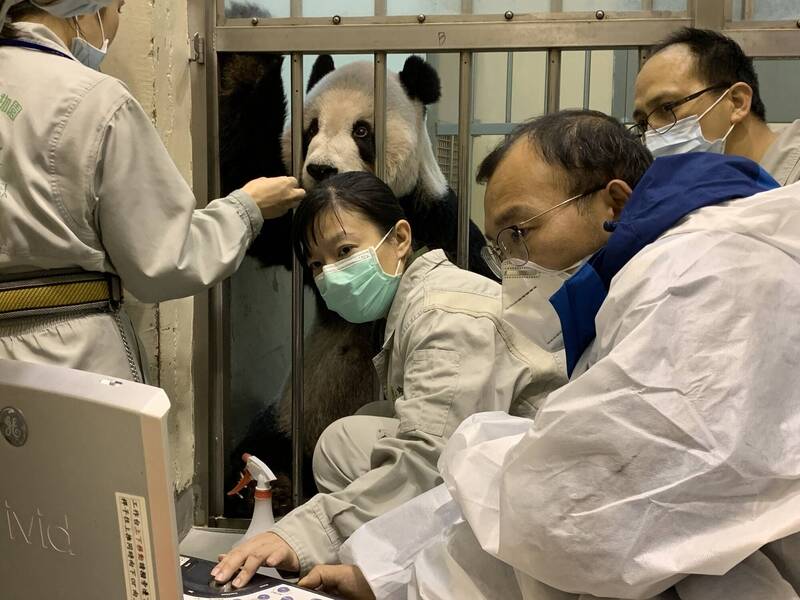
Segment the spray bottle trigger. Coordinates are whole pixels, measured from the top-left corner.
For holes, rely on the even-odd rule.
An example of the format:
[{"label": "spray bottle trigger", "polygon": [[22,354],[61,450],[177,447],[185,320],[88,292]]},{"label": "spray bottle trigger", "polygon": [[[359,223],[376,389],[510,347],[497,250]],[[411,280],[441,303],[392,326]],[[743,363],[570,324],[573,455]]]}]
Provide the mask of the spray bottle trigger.
[{"label": "spray bottle trigger", "polygon": [[245,488],[253,481],[253,477],[247,469],[241,474],[243,475],[238,483],[231,491],[227,492],[227,496],[240,495],[241,491]]}]

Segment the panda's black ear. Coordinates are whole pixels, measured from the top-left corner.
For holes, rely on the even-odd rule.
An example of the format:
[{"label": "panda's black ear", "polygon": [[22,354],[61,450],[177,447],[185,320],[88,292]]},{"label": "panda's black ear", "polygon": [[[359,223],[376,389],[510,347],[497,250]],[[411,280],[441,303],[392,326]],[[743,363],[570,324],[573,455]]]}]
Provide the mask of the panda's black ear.
[{"label": "panda's black ear", "polygon": [[314,63],[307,86],[306,93],[307,93],[327,74],[335,70],[335,67],[333,59],[331,55],[324,54],[319,56]]},{"label": "panda's black ear", "polygon": [[400,81],[408,94],[412,99],[416,99],[420,101],[425,105],[435,103],[440,99],[441,93],[441,85],[439,75],[432,66],[419,56],[413,55],[406,60],[402,71],[399,74]]}]

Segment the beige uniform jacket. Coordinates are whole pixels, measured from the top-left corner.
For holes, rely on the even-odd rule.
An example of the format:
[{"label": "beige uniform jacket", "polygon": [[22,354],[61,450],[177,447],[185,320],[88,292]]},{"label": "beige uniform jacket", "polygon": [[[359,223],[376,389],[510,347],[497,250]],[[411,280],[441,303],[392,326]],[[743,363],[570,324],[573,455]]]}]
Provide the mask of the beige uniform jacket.
[{"label": "beige uniform jacket", "polygon": [[783,186],[794,183],[800,180],[800,120],[796,120],[781,131],[778,137],[768,149],[760,164]]},{"label": "beige uniform jacket", "polygon": [[316,564],[338,562],[338,548],[361,525],[441,483],[437,460],[450,435],[465,418],[480,411],[507,411],[529,415],[548,392],[567,382],[561,356],[546,352],[500,325],[501,289],[497,283],[454,266],[439,249],[418,257],[405,273],[388,316],[384,347],[374,361],[388,400],[393,400],[399,425],[397,435],[377,440],[371,456],[372,469],[339,492],[319,494],[281,520],[273,530],[289,543],[298,555],[303,573]]},{"label": "beige uniform jacket", "polygon": [[[196,211],[194,195],[168,154],[148,116],[121,81],[88,68],[75,60],[53,32],[39,24],[19,23],[18,38],[60,51],[66,57],[20,47],[0,46],[0,274],[73,267],[119,274],[125,287],[142,301],[154,302],[193,295],[234,273],[250,243],[264,222],[253,200],[241,190]],[[59,318],[0,323],[0,357],[52,363],[124,377],[132,375],[120,343],[121,329],[110,314],[91,314],[72,319]]]}]

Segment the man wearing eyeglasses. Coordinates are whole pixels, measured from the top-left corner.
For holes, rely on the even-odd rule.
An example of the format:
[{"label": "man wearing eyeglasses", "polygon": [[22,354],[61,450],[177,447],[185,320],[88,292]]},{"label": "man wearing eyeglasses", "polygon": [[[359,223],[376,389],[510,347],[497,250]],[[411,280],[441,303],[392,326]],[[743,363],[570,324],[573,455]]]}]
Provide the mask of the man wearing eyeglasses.
[{"label": "man wearing eyeglasses", "polygon": [[633,127],[655,157],[691,152],[711,152],[743,156],[760,163],[782,186],[800,180],[800,119],[776,134],[767,126],[764,104],[760,96],[758,79],[751,58],[747,57],[735,41],[717,32],[690,28],[680,30],[655,47],[654,52],[643,66],[636,80],[634,121]]},{"label": "man wearing eyeglasses", "polygon": [[[800,370],[796,367],[800,339],[800,184],[781,188],[759,165],[745,158],[703,153],[665,157],[651,164],[647,150],[614,119],[594,111],[563,111],[524,123],[484,160],[477,177],[486,183],[485,206],[488,261],[501,271],[505,311],[515,328],[550,348],[564,347],[571,382],[549,394],[531,422],[495,412],[473,415],[456,430],[438,464],[446,487],[429,492],[427,505],[385,514],[355,533],[342,552],[345,562],[359,566],[327,566],[314,570],[302,584],[339,591],[349,598],[522,598],[526,600],[576,600],[590,597],[673,600],[798,600],[800,587]],[[456,513],[442,534],[441,521],[452,510]]]}]

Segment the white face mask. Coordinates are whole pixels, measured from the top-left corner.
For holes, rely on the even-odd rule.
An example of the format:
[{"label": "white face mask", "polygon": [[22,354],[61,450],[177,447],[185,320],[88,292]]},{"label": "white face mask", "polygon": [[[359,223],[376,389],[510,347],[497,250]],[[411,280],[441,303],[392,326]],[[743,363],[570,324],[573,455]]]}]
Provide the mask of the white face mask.
[{"label": "white face mask", "polygon": [[503,320],[540,347],[551,352],[556,352],[564,349],[560,319],[549,299],[560,287],[586,263],[588,257],[563,270],[550,270],[530,261],[522,265],[515,265],[508,261],[503,262],[502,293],[503,304],[502,313]]},{"label": "white face mask", "polygon": [[709,141],[704,137],[699,121],[720,102],[730,90],[729,88],[705,111],[700,116],[694,115],[678,120],[670,130],[661,134],[649,129],[645,135],[645,144],[655,158],[692,152],[707,152],[721,154],[725,153],[726,140],[735,126],[735,122],[723,137],[713,141]]},{"label": "white face mask", "polygon": [[104,40],[103,46],[98,48],[91,44],[82,37],[78,28],[77,17],[75,20],[75,24],[77,35],[70,43],[70,50],[74,57],[80,62],[91,69],[98,70],[108,51],[109,41],[105,36],[102,19],[98,11],[97,15],[100,25],[101,35]]}]

